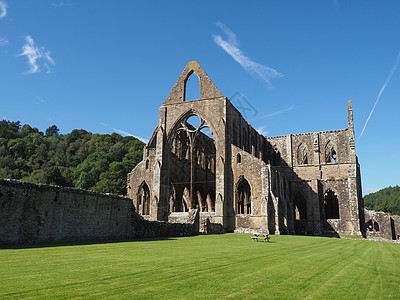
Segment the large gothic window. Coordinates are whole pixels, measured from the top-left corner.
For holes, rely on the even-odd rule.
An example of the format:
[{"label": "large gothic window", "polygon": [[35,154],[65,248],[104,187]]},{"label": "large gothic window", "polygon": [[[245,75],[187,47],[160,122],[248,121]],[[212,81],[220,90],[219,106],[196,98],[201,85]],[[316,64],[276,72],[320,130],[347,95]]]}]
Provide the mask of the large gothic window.
[{"label": "large gothic window", "polygon": [[243,178],[240,178],[238,183],[237,186],[237,190],[236,194],[237,200],[237,214],[251,214],[251,191],[250,186],[246,179],[242,177]]},{"label": "large gothic window", "polygon": [[216,153],[215,140],[211,131],[204,119],[193,113],[188,113],[176,126],[170,137],[170,143],[169,172],[175,175],[171,182],[175,188],[176,192],[176,205],[170,207],[175,207],[175,211],[187,211],[198,207],[203,212],[209,212],[213,211],[215,202],[215,195],[208,191],[215,190],[215,157]]},{"label": "large gothic window", "polygon": [[149,215],[150,213],[150,191],[148,185],[144,182],[143,182],[140,187],[138,193],[138,199],[137,210],[140,214],[145,215]]},{"label": "large gothic window", "polygon": [[329,190],[325,193],[324,198],[325,215],[326,219],[338,219],[340,218],[339,213],[339,203],[338,198],[334,192],[330,190]]},{"label": "large gothic window", "polygon": [[308,164],[308,157],[307,148],[304,144],[300,144],[297,150],[297,161],[298,165],[303,165]]},{"label": "large gothic window", "polygon": [[326,145],[325,150],[325,162],[328,163],[337,163],[337,157],[335,149],[333,144],[330,140]]}]

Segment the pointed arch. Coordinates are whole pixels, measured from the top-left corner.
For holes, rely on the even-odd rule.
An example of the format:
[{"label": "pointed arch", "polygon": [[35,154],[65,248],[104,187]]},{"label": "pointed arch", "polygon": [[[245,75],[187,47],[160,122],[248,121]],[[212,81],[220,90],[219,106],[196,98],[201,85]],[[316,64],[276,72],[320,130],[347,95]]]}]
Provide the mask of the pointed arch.
[{"label": "pointed arch", "polygon": [[188,74],[184,82],[184,101],[188,101],[193,100],[200,99],[200,80],[197,74],[192,70]]},{"label": "pointed arch", "polygon": [[240,177],[236,185],[236,191],[235,195],[236,201],[236,214],[251,214],[251,189],[250,185],[246,179],[245,180],[244,176],[240,176]]},{"label": "pointed arch", "polygon": [[202,128],[207,128],[211,131],[211,135],[213,136],[216,141],[218,137],[217,132],[213,123],[211,122],[206,118],[199,111],[192,109],[190,109],[180,115],[173,124],[171,128],[167,134],[167,142],[170,147],[171,147],[174,139],[177,133],[182,126],[182,123],[185,123],[190,117],[195,116],[199,118],[205,122],[206,126]]},{"label": "pointed arch", "polygon": [[335,192],[330,189],[325,192],[324,196],[324,200],[325,214],[326,219],[338,219],[340,218],[339,211],[339,200]]},{"label": "pointed arch", "polygon": [[328,163],[337,163],[337,156],[334,144],[330,141],[328,141],[325,147],[325,162]]},{"label": "pointed arch", "polygon": [[149,215],[150,213],[150,190],[146,182],[144,181],[143,181],[138,190],[137,197],[137,212],[140,214],[145,215]]},{"label": "pointed arch", "polygon": [[306,146],[302,143],[301,142],[297,149],[297,164],[300,165],[305,165],[309,163],[308,160],[308,151],[307,146]]}]

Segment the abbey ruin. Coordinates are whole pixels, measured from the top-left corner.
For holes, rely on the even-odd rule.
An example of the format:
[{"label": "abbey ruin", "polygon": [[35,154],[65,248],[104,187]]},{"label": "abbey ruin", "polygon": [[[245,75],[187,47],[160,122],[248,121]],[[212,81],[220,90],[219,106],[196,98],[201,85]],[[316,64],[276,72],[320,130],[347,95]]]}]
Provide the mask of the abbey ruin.
[{"label": "abbey ruin", "polygon": [[[271,137],[262,136],[247,122],[227,97],[223,96],[198,63],[194,61],[188,63],[169,95],[159,110],[159,122],[143,152],[143,159],[128,175],[127,189],[128,197],[97,193],[78,189],[26,183],[13,180],[0,179],[0,244],[32,243],[62,241],[121,239],[130,239],[142,237],[179,236],[194,235],[200,233],[246,232],[268,232],[272,234],[355,235],[384,240],[400,240],[400,217],[365,209],[362,197],[360,171],[355,149],[352,104],[348,101],[348,123],[346,129]],[[199,79],[200,99],[189,101],[186,97],[186,83],[191,75]]]},{"label": "abbey ruin", "polygon": [[[338,234],[361,235],[367,231],[378,232],[367,222],[376,222],[369,212],[370,220],[365,221],[361,185],[360,170],[355,149],[352,104],[348,101],[348,123],[346,129],[271,137],[266,137],[258,133],[232,104],[218,89],[198,63],[194,61],[188,63],[166,100],[160,107],[158,125],[144,150],[143,161],[138,164],[128,176],[128,196],[132,198],[137,211],[148,220],[160,220],[174,222],[185,212],[197,208],[200,212],[200,219],[223,225],[226,232],[262,231],[277,234]],[[192,74],[197,75],[200,87],[200,99],[190,101],[186,99],[186,83]],[[386,236],[391,239],[395,228],[393,224],[393,229]]]}]

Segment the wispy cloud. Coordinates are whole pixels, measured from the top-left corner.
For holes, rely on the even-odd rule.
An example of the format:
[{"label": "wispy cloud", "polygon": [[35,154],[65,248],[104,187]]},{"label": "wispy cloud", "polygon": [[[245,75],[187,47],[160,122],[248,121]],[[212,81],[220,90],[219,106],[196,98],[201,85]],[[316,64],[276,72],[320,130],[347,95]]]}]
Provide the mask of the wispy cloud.
[{"label": "wispy cloud", "polygon": [[52,2],[51,5],[57,8],[60,8],[66,6],[73,6],[77,5],[77,3],[73,3],[61,1],[59,2]]},{"label": "wispy cloud", "polygon": [[51,72],[49,64],[55,66],[55,62],[50,55],[50,51],[46,50],[44,47],[40,47],[36,46],[34,41],[30,35],[25,36],[25,43],[22,48],[22,52],[17,56],[26,56],[28,60],[29,70],[25,73],[31,74],[40,72],[40,68],[37,60],[43,60],[44,62],[43,64],[47,71],[45,72],[49,73]]},{"label": "wispy cloud", "polygon": [[255,62],[245,55],[239,48],[239,42],[237,38],[235,33],[230,30],[226,25],[220,22],[215,23],[224,33],[227,36],[227,40],[225,40],[219,35],[213,35],[213,39],[215,43],[225,51],[237,62],[248,72],[253,75],[256,75],[270,86],[271,86],[270,81],[273,78],[280,78],[284,76],[283,74],[274,69],[262,64]]},{"label": "wispy cloud", "polygon": [[36,95],[36,99],[33,104],[35,105],[39,105],[45,103],[45,102],[41,97],[37,96]]},{"label": "wispy cloud", "polygon": [[362,136],[371,117],[374,111],[376,106],[380,99],[383,92],[390,81],[400,62],[400,50],[399,52],[392,68],[381,89],[379,93],[372,109],[368,117],[360,135],[357,140],[358,141],[361,137]]},{"label": "wispy cloud", "polygon": [[101,122],[100,123],[100,124],[108,128],[112,129],[112,130],[125,136],[131,136],[136,138],[147,144],[149,140],[148,139],[136,136],[126,131],[114,128],[105,123]]},{"label": "wispy cloud", "polygon": [[378,191],[379,191],[379,189],[373,188],[366,188],[365,191],[364,195],[365,194],[374,193]]},{"label": "wispy cloud", "polygon": [[0,36],[0,46],[7,46],[9,43],[8,39],[4,38],[1,38]]},{"label": "wispy cloud", "polygon": [[265,126],[263,126],[256,129],[256,130],[259,134],[264,135],[264,136],[268,134],[268,131],[267,131]]},{"label": "wispy cloud", "polygon": [[51,5],[58,8],[62,7],[66,4],[63,2],[59,2],[55,3],[57,2],[52,2]]},{"label": "wispy cloud", "polygon": [[7,6],[6,2],[0,0],[0,19],[4,18],[7,14]]},{"label": "wispy cloud", "polygon": [[294,109],[296,107],[293,105],[289,107],[278,111],[274,112],[261,116],[255,120],[257,120],[263,119],[274,116],[290,111]]}]

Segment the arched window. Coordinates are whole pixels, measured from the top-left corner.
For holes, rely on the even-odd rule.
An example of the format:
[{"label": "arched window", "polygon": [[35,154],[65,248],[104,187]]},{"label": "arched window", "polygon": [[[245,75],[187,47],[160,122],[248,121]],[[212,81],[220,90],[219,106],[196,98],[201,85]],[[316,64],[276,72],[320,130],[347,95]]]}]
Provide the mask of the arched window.
[{"label": "arched window", "polygon": [[149,169],[149,161],[147,158],[145,168],[148,169]]},{"label": "arched window", "polygon": [[241,163],[241,156],[239,152],[237,155],[237,163]]},{"label": "arched window", "polygon": [[328,163],[337,163],[337,157],[336,152],[334,148],[334,146],[330,140],[326,145],[325,150],[325,162]]},{"label": "arched window", "polygon": [[329,190],[325,193],[324,198],[325,215],[326,219],[338,219],[340,218],[339,213],[339,203],[338,198],[334,192],[330,190]]},{"label": "arched window", "polygon": [[366,230],[371,231],[371,232],[373,231],[377,231],[375,232],[379,231],[379,225],[375,220],[371,219],[369,221],[365,223],[365,226]]},{"label": "arched window", "polygon": [[237,196],[237,214],[251,214],[251,191],[250,186],[246,179],[243,177],[241,177],[238,182],[237,187],[236,198]]},{"label": "arched window", "polygon": [[138,193],[138,199],[137,210],[139,214],[145,215],[149,215],[150,213],[150,191],[148,185],[144,182],[143,182],[140,187]]},{"label": "arched window", "polygon": [[308,164],[308,157],[307,148],[304,144],[300,144],[297,150],[297,161],[298,165],[303,165]]},{"label": "arched window", "polygon": [[185,101],[200,99],[200,82],[198,76],[194,73],[192,72],[188,77],[185,82]]}]

